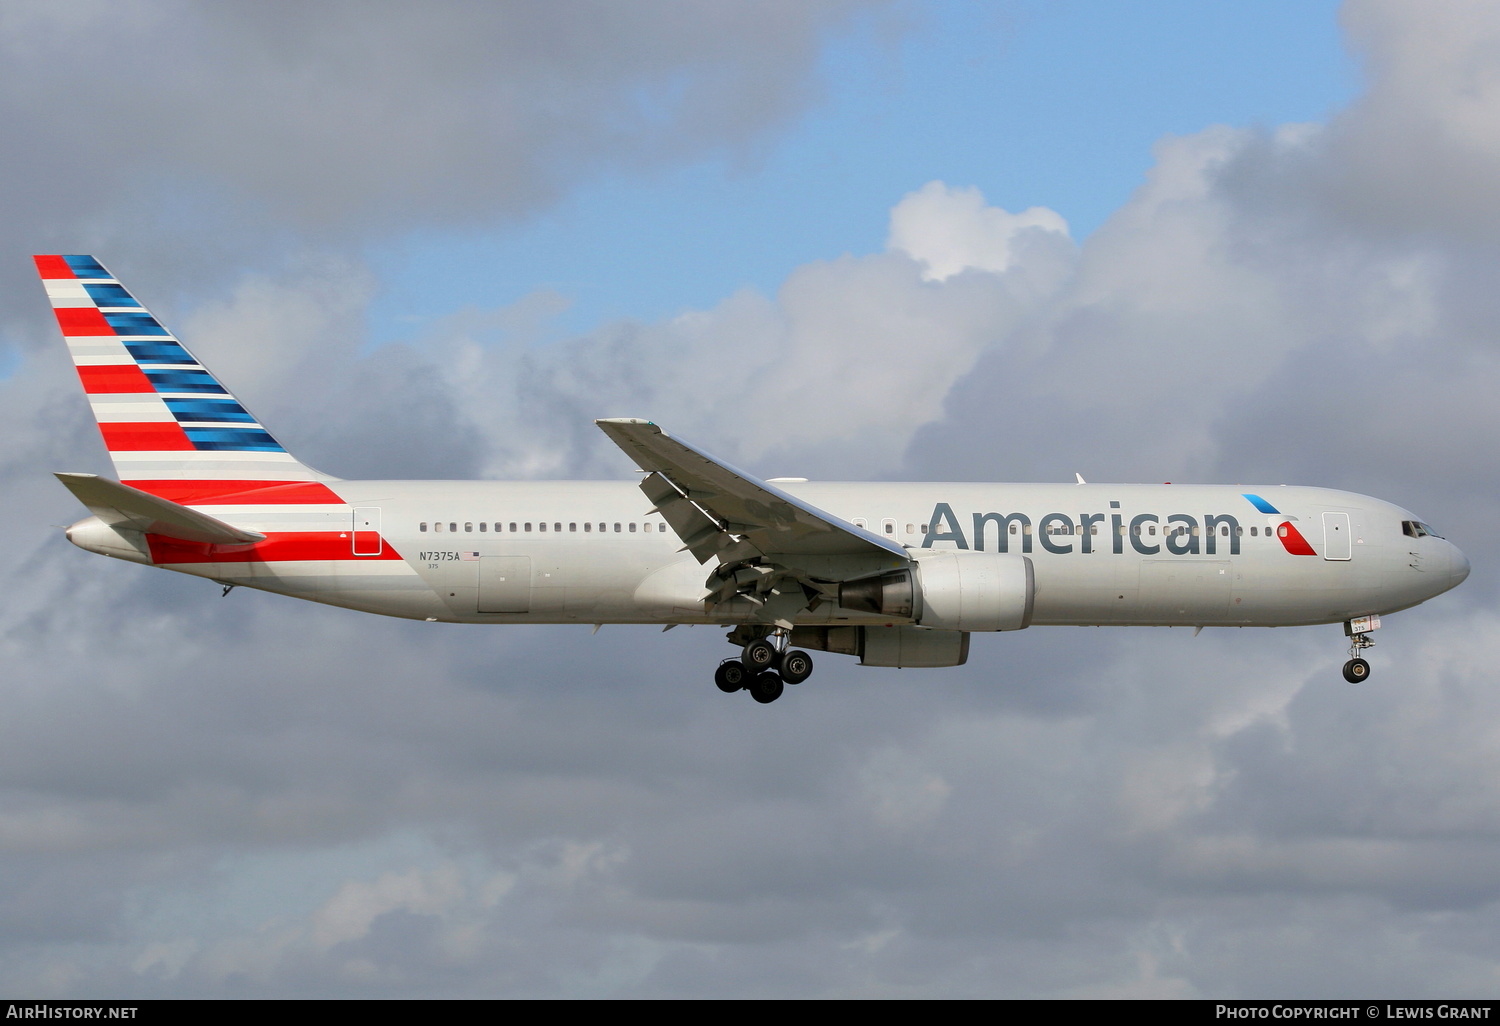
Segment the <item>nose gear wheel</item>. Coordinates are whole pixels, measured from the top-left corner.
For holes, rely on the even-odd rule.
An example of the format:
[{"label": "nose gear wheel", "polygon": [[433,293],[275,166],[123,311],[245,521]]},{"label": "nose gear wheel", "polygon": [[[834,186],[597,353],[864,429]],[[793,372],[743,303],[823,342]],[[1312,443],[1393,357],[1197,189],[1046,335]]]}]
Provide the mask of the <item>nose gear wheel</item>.
[{"label": "nose gear wheel", "polygon": [[1368,679],[1371,669],[1368,661],[1361,657],[1361,651],[1374,646],[1374,642],[1367,633],[1350,633],[1349,659],[1343,666],[1343,675],[1345,680],[1352,684],[1358,684]]}]

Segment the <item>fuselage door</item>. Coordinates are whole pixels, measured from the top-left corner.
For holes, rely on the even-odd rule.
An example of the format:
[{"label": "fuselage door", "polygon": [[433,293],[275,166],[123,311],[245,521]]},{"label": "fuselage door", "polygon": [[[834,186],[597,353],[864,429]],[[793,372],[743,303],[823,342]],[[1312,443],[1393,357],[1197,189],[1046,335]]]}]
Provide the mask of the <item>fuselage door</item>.
[{"label": "fuselage door", "polygon": [[1325,560],[1350,560],[1352,556],[1352,545],[1349,514],[1344,512],[1326,511],[1322,514],[1325,534]]},{"label": "fuselage door", "polygon": [[531,611],[531,557],[521,556],[484,556],[479,559],[478,613],[525,613]]},{"label": "fuselage door", "polygon": [[353,512],[352,539],[352,554],[356,556],[377,556],[382,554],[382,541],[380,531],[381,507],[354,507]]}]

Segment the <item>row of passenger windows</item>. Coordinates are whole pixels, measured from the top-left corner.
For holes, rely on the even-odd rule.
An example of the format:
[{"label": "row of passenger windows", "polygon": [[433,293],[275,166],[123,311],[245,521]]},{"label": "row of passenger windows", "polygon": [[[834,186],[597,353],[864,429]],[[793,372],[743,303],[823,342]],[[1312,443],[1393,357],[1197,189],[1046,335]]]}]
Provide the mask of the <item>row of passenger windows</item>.
[{"label": "row of passenger windows", "polygon": [[[563,533],[565,524],[558,522],[507,522],[451,522],[431,522],[430,529],[435,533],[457,533],[461,530],[466,533],[489,533],[492,529],[494,533],[549,533]],[[635,533],[639,530],[644,533],[665,532],[665,524],[655,525],[649,521],[642,524],[613,522],[612,533]],[[581,526],[582,533],[611,533],[611,523],[584,522]],[[565,526],[568,532],[580,532],[579,522],[570,522]],[[420,522],[419,532],[429,532],[429,522]]]},{"label": "row of passenger windows", "polygon": [[[451,532],[489,533],[492,527],[494,533],[561,533],[565,530],[562,522],[529,522],[463,522],[460,529],[460,522],[431,522],[431,530],[435,533]],[[649,521],[642,524],[613,522],[612,533],[666,532],[666,524],[654,525]],[[1190,535],[1199,537],[1200,529],[1196,526],[1163,526],[1160,533],[1165,537]],[[1046,530],[1049,535],[1081,535],[1085,533],[1083,524],[1071,527],[1054,523]],[[611,533],[611,523],[582,522],[582,533]],[[1134,525],[1131,532],[1137,536],[1157,536],[1157,524]],[[1013,522],[1009,524],[1009,535],[1032,534],[1032,525]],[[894,535],[897,522],[888,520],[883,525],[886,534]],[[566,530],[573,533],[581,531],[579,522],[568,522]],[[1098,536],[1098,524],[1090,524],[1087,533],[1092,536]],[[1220,525],[1220,536],[1229,538],[1230,526]],[[420,522],[419,532],[429,532],[429,522]],[[1244,536],[1246,529],[1238,525],[1234,528],[1236,536]],[[1249,536],[1259,536],[1260,528],[1253,526],[1249,528]],[[915,524],[906,523],[906,534],[915,534]],[[929,525],[923,524],[920,531],[924,536],[929,532]],[[1126,534],[1126,527],[1122,524],[1117,530],[1122,537]],[[1267,526],[1263,536],[1272,537],[1272,528]],[[852,522],[864,528],[864,520],[858,519]],[[1278,533],[1284,538],[1287,532],[1284,527]]]}]

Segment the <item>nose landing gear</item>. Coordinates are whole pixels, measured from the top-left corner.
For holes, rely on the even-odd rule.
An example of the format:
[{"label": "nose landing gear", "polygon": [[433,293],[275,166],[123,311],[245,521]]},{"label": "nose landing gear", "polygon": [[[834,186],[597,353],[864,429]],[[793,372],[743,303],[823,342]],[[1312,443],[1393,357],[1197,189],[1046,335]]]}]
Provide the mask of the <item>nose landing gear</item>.
[{"label": "nose landing gear", "polygon": [[1355,640],[1351,645],[1351,657],[1343,666],[1343,675],[1346,681],[1353,684],[1358,684],[1367,679],[1371,671],[1369,663],[1363,658],[1355,654],[1365,648],[1375,644],[1364,635],[1355,635]]},{"label": "nose landing gear", "polygon": [[1343,676],[1350,684],[1359,684],[1367,679],[1371,671],[1370,664],[1359,654],[1364,650],[1374,646],[1374,641],[1369,637],[1369,632],[1380,628],[1379,617],[1364,617],[1345,622],[1345,633],[1350,638],[1349,659],[1343,666]]},{"label": "nose landing gear", "polygon": [[[725,694],[747,689],[758,703],[768,704],[780,698],[786,685],[798,685],[812,675],[813,659],[807,652],[788,648],[790,632],[784,629],[775,629],[751,635],[743,644],[742,655],[724,660],[715,671],[715,684]],[[733,643],[740,643],[747,632],[747,628],[736,628],[728,638]]]}]

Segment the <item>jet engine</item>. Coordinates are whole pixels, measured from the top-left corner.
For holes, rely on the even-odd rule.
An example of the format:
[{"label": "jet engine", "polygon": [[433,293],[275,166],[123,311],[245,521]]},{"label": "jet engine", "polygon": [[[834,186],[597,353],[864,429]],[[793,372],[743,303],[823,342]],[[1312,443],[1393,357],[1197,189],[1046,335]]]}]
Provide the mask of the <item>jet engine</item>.
[{"label": "jet engine", "polygon": [[923,627],[957,631],[1015,631],[1031,625],[1035,593],[1034,572],[1030,557],[1016,554],[963,551],[915,552],[912,567],[872,577],[842,583],[839,588],[839,604],[846,608],[910,621]]}]

